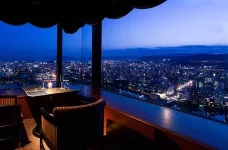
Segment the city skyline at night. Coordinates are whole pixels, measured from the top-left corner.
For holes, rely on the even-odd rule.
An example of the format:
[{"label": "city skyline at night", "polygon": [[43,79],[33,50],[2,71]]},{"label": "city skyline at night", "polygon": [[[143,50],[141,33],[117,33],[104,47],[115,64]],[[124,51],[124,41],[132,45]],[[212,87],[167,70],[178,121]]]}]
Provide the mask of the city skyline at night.
[{"label": "city skyline at night", "polygon": [[[170,0],[157,7],[146,10],[141,10],[135,9],[125,17],[116,20],[104,19],[102,23],[102,48],[101,71],[101,80],[102,88],[111,92],[167,107],[192,114],[197,115],[222,122],[228,123],[228,57],[228,30],[227,11],[228,0]],[[41,86],[43,82],[56,82],[57,70],[58,66],[56,62],[57,30],[56,26],[45,29],[38,28],[29,24],[21,26],[13,26],[0,22],[0,90],[14,89],[32,85],[37,85]],[[63,83],[72,87],[81,84],[91,84],[92,78],[92,69],[94,64],[91,60],[92,50],[92,26],[86,25],[74,34],[67,34],[63,32],[63,51],[62,73]]]},{"label": "city skyline at night", "polygon": [[[41,149],[54,148],[102,149],[150,149],[159,147],[161,149],[200,149],[227,149],[226,136],[228,128],[228,0],[154,0],[150,1],[123,0],[110,0],[106,2],[96,1],[80,1],[75,6],[68,1],[49,2],[38,0],[31,0],[24,3],[12,2],[4,4],[6,9],[2,9],[3,16],[0,21],[0,102],[3,112],[0,120],[3,136],[0,135],[0,150],[18,140],[16,146],[20,149],[36,147]],[[102,16],[115,17],[122,17],[117,19],[104,18],[101,23],[96,26],[89,25],[84,23],[96,23]],[[129,11],[131,6],[135,8],[125,16],[120,15]],[[74,140],[81,142],[82,145],[74,144]],[[215,135],[216,139],[211,139],[209,135]],[[68,9],[65,13],[60,7]],[[88,3],[97,9],[88,7]],[[149,9],[145,9],[150,6],[157,6]],[[102,9],[102,13],[95,12]],[[13,128],[13,132],[6,133]],[[65,138],[75,136],[75,138]]]}]

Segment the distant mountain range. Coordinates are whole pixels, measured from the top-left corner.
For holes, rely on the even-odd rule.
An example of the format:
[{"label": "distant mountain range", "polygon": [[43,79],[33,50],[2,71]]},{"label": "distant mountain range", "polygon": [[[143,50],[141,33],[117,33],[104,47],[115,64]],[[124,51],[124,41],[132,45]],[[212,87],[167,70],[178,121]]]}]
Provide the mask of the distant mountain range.
[{"label": "distant mountain range", "polygon": [[[62,56],[62,60],[76,60],[78,59],[72,56]],[[56,60],[56,57],[55,57],[50,60]]]},{"label": "distant mountain range", "polygon": [[221,61],[228,62],[228,53],[226,54],[211,54],[205,53],[201,53],[199,54],[185,55],[186,56],[182,55],[184,56],[177,55],[179,56],[171,55],[162,55],[150,56],[146,56],[140,57],[137,59],[146,61],[150,60],[167,59],[169,59],[181,61],[198,60],[217,60]]},{"label": "distant mountain range", "polygon": [[[179,57],[191,55],[196,54],[206,54],[204,53],[211,54],[221,54],[228,53],[228,46],[226,45],[187,45],[187,46],[165,47],[143,48],[139,48],[117,49],[108,49],[110,50],[103,49],[102,54],[102,58],[103,60],[107,59],[120,60],[133,59],[137,59],[138,57],[149,56],[179,56]],[[25,54],[24,50],[23,53],[15,53],[15,57],[13,53],[8,54],[4,53],[0,54],[0,60],[54,60],[57,58],[55,57],[50,57],[50,55],[52,56],[57,54],[55,54],[51,53],[47,55],[33,55],[33,54],[29,52]],[[80,51],[75,51],[75,53],[70,54],[64,53],[63,60],[81,60],[81,54],[84,58],[84,60],[89,59],[91,59],[91,49],[86,49],[82,50],[82,55]]]},{"label": "distant mountain range", "polygon": [[211,60],[215,60],[222,61],[225,69],[228,69],[228,53],[226,54],[214,54],[203,53],[199,54],[195,54],[182,56],[168,55],[162,55],[150,56],[146,56],[140,57],[137,59],[144,61],[157,60],[166,59],[170,59],[170,62],[173,64],[179,64],[194,65],[195,63],[191,61],[194,60]]},{"label": "distant mountain range", "polygon": [[107,50],[103,50],[102,55],[103,53],[103,58],[109,57],[110,58],[115,57],[115,58],[119,57],[123,57],[123,56],[135,58],[145,56],[155,56],[160,55],[167,56],[165,55],[172,56],[183,56],[196,54],[205,53],[213,54],[217,54],[222,53],[220,54],[228,53],[228,46],[224,45],[214,45],[210,46],[204,45],[189,45],[185,46],[169,47],[163,47],[145,48],[135,48],[123,49]]}]

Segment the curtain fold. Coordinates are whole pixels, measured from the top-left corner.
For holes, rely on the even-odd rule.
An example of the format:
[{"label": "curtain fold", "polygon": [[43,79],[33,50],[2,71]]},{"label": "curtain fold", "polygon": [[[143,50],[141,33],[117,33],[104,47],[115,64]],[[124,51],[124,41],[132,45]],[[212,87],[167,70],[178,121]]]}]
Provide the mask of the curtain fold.
[{"label": "curtain fold", "polygon": [[130,12],[135,8],[140,9],[145,9],[154,7],[159,5],[165,2],[167,0],[1,0],[0,5],[0,20],[8,24],[17,26],[29,23],[37,27],[42,28],[48,28],[58,24],[63,28],[65,32],[71,34],[75,32],[86,24],[92,25],[96,24],[100,22],[105,18],[116,19],[120,18],[126,15]]}]

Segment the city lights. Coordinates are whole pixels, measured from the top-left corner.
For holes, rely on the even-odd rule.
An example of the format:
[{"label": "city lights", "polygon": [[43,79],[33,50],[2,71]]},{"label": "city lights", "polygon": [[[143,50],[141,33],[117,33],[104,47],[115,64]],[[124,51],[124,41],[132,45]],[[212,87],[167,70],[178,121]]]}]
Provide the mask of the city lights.
[{"label": "city lights", "polygon": [[[228,106],[228,95],[227,91],[228,85],[228,72],[224,68],[224,63],[216,60],[214,61],[191,61],[191,64],[179,62],[177,64],[173,63],[175,60],[164,61],[162,58],[157,60],[152,60],[148,61],[140,60],[106,60],[102,61],[102,88],[117,93],[145,101],[150,102],[180,110],[185,111],[185,109],[182,105],[182,103],[198,104],[203,107],[219,107],[223,108]],[[1,89],[9,88],[8,84],[16,84],[19,86],[24,86],[32,84],[41,84],[47,81],[51,81],[47,84],[48,88],[52,88],[53,84],[56,80],[56,65],[54,61],[37,61],[33,62],[19,61],[13,61],[11,62],[0,62],[0,79]],[[64,82],[71,84],[86,83],[86,84],[91,83],[92,71],[91,61],[83,62],[83,63],[75,61],[63,62],[62,78]],[[122,89],[121,93],[118,89]]]}]

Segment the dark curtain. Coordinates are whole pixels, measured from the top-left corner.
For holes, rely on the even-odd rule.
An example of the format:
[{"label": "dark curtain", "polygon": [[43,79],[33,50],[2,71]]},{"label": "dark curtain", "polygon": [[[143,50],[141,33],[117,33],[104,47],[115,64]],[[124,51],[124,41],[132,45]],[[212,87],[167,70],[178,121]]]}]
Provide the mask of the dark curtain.
[{"label": "dark curtain", "polygon": [[116,19],[120,18],[126,15],[135,8],[140,9],[145,9],[154,7],[160,5],[167,0],[1,0],[0,5],[0,20],[8,24],[18,26],[29,23],[37,27],[43,28],[47,28],[59,24],[63,28],[65,32],[71,34],[75,32],[86,24],[92,25],[96,24],[100,22],[105,18]]}]

